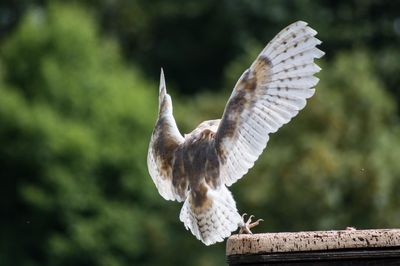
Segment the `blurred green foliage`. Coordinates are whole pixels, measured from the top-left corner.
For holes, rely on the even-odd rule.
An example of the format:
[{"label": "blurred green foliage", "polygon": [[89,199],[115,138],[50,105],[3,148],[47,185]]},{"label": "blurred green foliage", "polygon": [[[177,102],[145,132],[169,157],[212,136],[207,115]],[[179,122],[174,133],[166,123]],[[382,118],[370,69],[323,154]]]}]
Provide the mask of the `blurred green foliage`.
[{"label": "blurred green foliage", "polygon": [[[285,26],[297,20],[304,20],[319,32],[319,38],[323,40],[322,49],[327,53],[324,59],[331,59],[343,50],[350,51],[361,47],[367,50],[373,63],[372,68],[387,88],[400,100],[400,82],[398,58],[400,57],[400,15],[400,1],[380,0],[339,0],[323,1],[301,0],[223,0],[219,1],[207,0],[200,1],[164,0],[72,0],[71,2],[84,4],[96,15],[97,21],[101,26],[100,30],[117,39],[125,58],[135,63],[150,78],[157,79],[160,65],[167,70],[169,83],[182,94],[190,94],[206,90],[213,91],[222,89],[225,67],[246,51],[248,44],[255,42],[262,45]],[[60,0],[22,0],[0,3],[0,41],[16,25],[25,12],[36,6],[43,7]]]},{"label": "blurred green foliage", "polygon": [[114,1],[102,0],[98,1],[84,0],[97,12],[105,30],[117,37],[121,44],[125,55],[138,63],[147,74],[156,80],[158,67],[162,64],[168,71],[169,79],[179,91],[186,94],[199,91],[221,89],[223,84],[222,74],[227,64],[244,52],[249,42],[257,42],[263,45],[274,35],[285,26],[297,20],[308,21],[319,33],[319,37],[323,40],[322,49],[327,53],[326,57],[330,58],[342,50],[351,50],[360,46],[369,50],[374,70],[383,80],[387,88],[396,94],[400,100],[399,75],[400,67],[396,59],[400,58],[400,28],[400,1],[350,0],[332,1],[292,0],[223,0],[219,1],[207,0],[200,1],[162,0],[128,0]]},{"label": "blurred green foliage", "polygon": [[[167,85],[173,96],[176,116],[182,133],[191,131],[201,121],[220,117],[227,99],[236,80],[264,45],[277,31],[296,19],[306,20],[316,27],[328,53],[327,60],[320,63],[322,70],[316,95],[299,115],[270,139],[267,149],[247,176],[232,187],[240,212],[249,212],[266,220],[256,231],[340,229],[350,226],[361,228],[400,227],[400,126],[398,114],[398,102],[394,96],[398,91],[400,56],[395,44],[399,42],[399,37],[389,33],[394,12],[392,3],[388,7],[371,0],[353,6],[344,1],[321,5],[314,1],[271,1],[267,7],[260,1],[185,2],[173,1],[86,1],[86,8],[79,5],[48,4],[44,1],[22,1],[16,10],[25,10],[0,42],[0,171],[2,182],[0,189],[0,205],[4,214],[0,229],[0,265],[220,265],[224,263],[224,243],[206,247],[185,230],[179,219],[180,204],[163,200],[158,194],[147,172],[146,159],[147,147],[157,110],[158,67],[165,58]],[[173,83],[181,90],[198,90],[208,86],[220,91],[198,93],[189,97],[178,93],[168,81],[171,72]],[[371,9],[389,11],[385,20]]]}]

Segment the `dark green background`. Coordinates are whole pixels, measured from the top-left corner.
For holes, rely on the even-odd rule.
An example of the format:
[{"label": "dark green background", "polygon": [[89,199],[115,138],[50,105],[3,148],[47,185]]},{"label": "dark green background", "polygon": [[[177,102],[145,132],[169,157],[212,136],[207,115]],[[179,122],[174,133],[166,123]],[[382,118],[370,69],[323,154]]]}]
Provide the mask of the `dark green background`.
[{"label": "dark green background", "polygon": [[35,1],[24,0],[0,4],[0,201],[2,215],[0,231],[0,265],[122,265],[224,265],[224,243],[206,247],[188,232],[179,220],[180,203],[163,201],[148,175],[146,163],[147,147],[157,111],[159,67],[164,67],[168,89],[174,99],[174,111],[182,133],[189,132],[202,121],[220,117],[234,83],[268,41],[280,30],[296,20],[305,20],[317,31],[326,55],[319,63],[322,68],[316,94],[304,110],[293,121],[271,137],[266,150],[246,177],[237,182],[232,188],[240,212],[248,212],[266,220],[255,231],[281,231],[357,228],[400,227],[400,124],[399,117],[400,87],[400,1],[238,1],[148,1],[144,0],[126,1]]}]

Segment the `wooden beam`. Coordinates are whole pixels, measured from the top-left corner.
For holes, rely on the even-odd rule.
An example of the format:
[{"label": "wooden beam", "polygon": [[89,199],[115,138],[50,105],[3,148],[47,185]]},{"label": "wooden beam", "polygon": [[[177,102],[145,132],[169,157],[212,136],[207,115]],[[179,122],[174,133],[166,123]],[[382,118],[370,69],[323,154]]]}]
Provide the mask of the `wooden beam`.
[{"label": "wooden beam", "polygon": [[270,233],[247,235],[233,235],[228,239],[226,248],[227,260],[230,265],[267,265],[271,264],[276,265],[400,265],[400,229],[360,230],[348,229],[350,230],[331,231],[292,232],[278,233]]}]

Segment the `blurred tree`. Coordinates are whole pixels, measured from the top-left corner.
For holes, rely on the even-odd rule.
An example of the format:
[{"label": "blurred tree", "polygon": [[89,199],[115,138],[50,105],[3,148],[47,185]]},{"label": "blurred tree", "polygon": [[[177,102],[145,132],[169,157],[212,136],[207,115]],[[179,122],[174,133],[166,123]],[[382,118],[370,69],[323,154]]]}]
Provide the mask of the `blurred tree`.
[{"label": "blurred tree", "polygon": [[[265,42],[265,36],[271,36],[290,20],[301,5],[290,1],[272,1],[266,8],[261,1],[227,2],[185,2],[181,12],[177,2],[156,1],[151,8],[143,1],[86,1],[92,9],[71,5],[52,4],[43,8],[30,8],[16,28],[3,38],[0,53],[0,175],[3,181],[0,187],[0,204],[6,215],[0,228],[0,263],[6,265],[220,265],[224,262],[224,243],[206,248],[185,229],[178,219],[180,204],[164,201],[158,194],[146,170],[146,151],[157,109],[157,85],[146,82],[138,70],[126,64],[114,42],[100,35],[97,19],[101,18],[106,29],[118,37],[131,60],[146,65],[147,72],[158,72],[158,65],[166,59],[168,84],[170,69],[174,78],[187,77],[191,89],[207,85],[213,88],[226,81],[215,78],[224,72],[227,85],[223,94],[205,93],[197,95],[195,99],[175,97],[175,109],[183,132],[191,130],[195,122],[220,117],[233,84],[250,61],[248,56],[236,56],[241,50],[250,49],[253,58]],[[396,118],[396,102],[384,91],[389,77],[394,85],[399,75],[394,75],[398,62],[387,47],[396,43],[389,31],[388,39],[382,38],[382,45],[367,47],[364,52],[350,52],[334,56],[335,48],[355,49],[346,42],[351,40],[349,32],[342,46],[326,46],[334,61],[324,65],[316,95],[302,113],[270,139],[269,147],[251,172],[233,187],[240,211],[248,211],[266,219],[259,231],[343,228],[348,225],[363,227],[400,226],[400,167],[396,160],[400,157],[399,122]],[[327,7],[324,13],[312,12],[320,7],[313,1],[305,1],[309,16],[304,19],[321,26],[321,40],[340,38],[328,32],[336,18],[321,21],[333,11]],[[373,8],[384,9],[380,4],[367,1],[359,16],[365,16]],[[217,55],[200,65],[197,60],[215,48]],[[133,45],[118,31],[119,27],[140,44]],[[386,66],[376,73],[377,60]],[[22,5],[34,6],[36,1],[21,1]],[[354,20],[350,19],[340,27],[351,26]],[[159,47],[160,34],[166,42]],[[139,29],[128,23],[123,19],[130,19]],[[386,56],[376,59],[381,50]],[[208,68],[210,62],[215,62],[215,66]],[[109,25],[114,18],[115,28]],[[254,16],[245,17],[246,11]],[[236,58],[228,67],[223,66]],[[133,9],[137,13],[129,18]],[[228,23],[238,23],[236,28]],[[194,84],[204,78],[204,83]],[[270,28],[266,20],[272,20]]]},{"label": "blurred tree", "polygon": [[[400,44],[400,1],[351,0],[322,1],[300,0],[254,0],[250,1],[234,0],[212,1],[148,0],[120,0],[116,1],[102,0],[98,1],[86,0],[75,2],[85,3],[97,14],[103,30],[117,38],[126,57],[139,66],[149,76],[156,80],[160,66],[165,67],[167,78],[181,93],[190,94],[201,91],[221,89],[223,83],[222,74],[226,65],[232,62],[245,51],[248,43],[255,41],[264,45],[285,26],[297,20],[308,21],[319,33],[319,37],[323,41],[322,48],[327,54],[324,59],[330,59],[343,50],[368,49],[373,62],[373,69],[388,89],[396,95],[400,103],[400,76],[396,74],[400,71],[400,53],[397,48]],[[0,15],[3,14],[0,26],[9,31],[24,11],[35,5],[44,6],[55,1],[25,0],[0,5]]]},{"label": "blurred tree", "polygon": [[392,62],[386,57],[390,55],[399,62],[400,55],[395,48],[400,46],[400,18],[398,13],[400,1],[345,1],[275,0],[265,1],[261,0],[249,1],[234,0],[214,1],[199,1],[159,0],[150,2],[145,0],[97,1],[86,0],[88,4],[98,10],[105,29],[115,35],[122,45],[125,55],[139,63],[149,76],[156,78],[158,67],[165,66],[169,79],[176,84],[176,88],[185,94],[207,89],[211,90],[220,89],[223,81],[221,78],[225,65],[231,62],[244,51],[248,42],[256,41],[264,45],[285,26],[297,20],[307,21],[318,31],[328,58],[331,58],[343,49],[368,48],[374,61],[374,68],[390,90],[394,92],[400,101],[399,77],[395,74],[400,70],[400,64]]},{"label": "blurred tree", "polygon": [[[2,221],[0,245],[0,260],[2,265],[131,265],[141,262],[159,264],[173,249],[167,240],[170,236],[164,222],[170,218],[159,219],[171,210],[161,205],[151,180],[147,174],[145,155],[156,111],[157,85],[144,82],[135,69],[127,66],[121,59],[114,43],[99,36],[93,18],[87,10],[72,6],[53,5],[46,9],[34,9],[25,16],[15,33],[6,41],[1,49],[0,122],[0,174],[3,180],[0,190],[2,210],[7,210],[6,221]],[[153,252],[159,248],[168,251],[158,257],[153,256]]]}]

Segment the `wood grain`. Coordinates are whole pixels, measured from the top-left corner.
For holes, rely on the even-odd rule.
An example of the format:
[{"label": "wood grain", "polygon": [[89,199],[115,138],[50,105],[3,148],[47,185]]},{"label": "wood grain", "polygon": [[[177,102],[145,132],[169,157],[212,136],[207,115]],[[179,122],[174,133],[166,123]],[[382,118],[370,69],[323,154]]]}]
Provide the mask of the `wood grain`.
[{"label": "wood grain", "polygon": [[290,232],[276,233],[270,233],[247,235],[248,234],[233,235],[227,240],[226,251],[226,255],[236,255],[268,253],[289,252],[315,251],[328,250],[348,249],[400,247],[400,229],[382,229],[378,230],[351,230],[329,231]]}]

